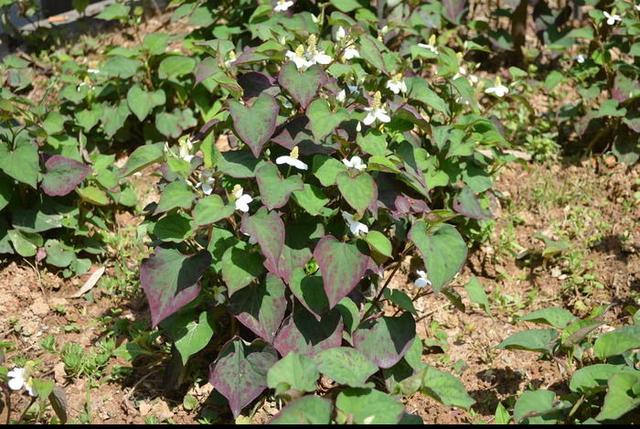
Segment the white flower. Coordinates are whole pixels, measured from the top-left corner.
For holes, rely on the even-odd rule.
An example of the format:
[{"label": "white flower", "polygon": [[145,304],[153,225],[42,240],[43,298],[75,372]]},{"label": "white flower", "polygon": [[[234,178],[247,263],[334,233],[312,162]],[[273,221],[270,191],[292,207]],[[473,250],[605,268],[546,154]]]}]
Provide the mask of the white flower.
[{"label": "white flower", "polygon": [[99,74],[100,72],[100,70],[98,69],[89,68],[87,71],[87,73],[94,74]]},{"label": "white flower", "polygon": [[343,61],[352,60],[350,59],[356,58],[360,58],[359,52],[355,47],[354,49],[353,44],[349,44],[344,50],[342,56]]},{"label": "white flower", "polygon": [[340,25],[336,31],[335,36],[336,41],[339,41],[346,37],[346,33],[345,29],[341,26]]},{"label": "white flower", "polygon": [[397,73],[392,79],[388,80],[386,84],[386,88],[390,89],[394,94],[398,94],[401,92],[407,92],[407,87],[404,79],[402,73]]},{"label": "white flower", "polygon": [[280,165],[281,164],[287,164],[301,170],[308,170],[308,165],[298,159],[298,148],[296,145],[291,151],[289,156],[281,156],[276,159],[276,164]]},{"label": "white flower", "polygon": [[502,97],[507,94],[509,90],[506,86],[502,85],[499,76],[496,80],[495,85],[484,90],[485,94],[490,94],[494,95],[498,97]]},{"label": "white flower", "polygon": [[323,50],[318,50],[316,44],[316,35],[310,35],[307,41],[307,49],[302,45],[298,46],[295,51],[287,51],[285,55],[287,59],[292,60],[299,70],[304,70],[315,64],[320,64],[325,65],[329,64],[333,61],[331,57],[325,54]]},{"label": "white flower", "polygon": [[235,209],[247,214],[249,210],[248,204],[253,201],[253,198],[247,194],[244,194],[244,191],[241,185],[235,185],[232,192],[234,197],[236,198],[235,203]]},{"label": "white flower", "polygon": [[353,215],[342,211],[342,216],[348,224],[350,231],[354,236],[360,236],[365,235],[369,232],[367,225],[355,220],[354,219]]},{"label": "white flower", "polygon": [[362,124],[359,120],[356,126],[356,131],[359,132],[362,130]]},{"label": "white flower", "polygon": [[282,0],[278,0],[276,6],[274,7],[274,11],[279,12],[283,12],[288,10],[295,3],[292,1]]},{"label": "white flower", "polygon": [[[193,142],[189,136],[179,139],[179,152],[178,156],[185,161],[190,163],[194,157],[191,153],[193,150]],[[166,145],[165,150],[166,152]]]},{"label": "white flower", "polygon": [[374,98],[370,106],[364,109],[367,115],[363,121],[364,124],[368,126],[372,124],[377,120],[383,123],[388,123],[391,119],[381,102],[381,95],[379,91],[374,94]]},{"label": "white flower", "polygon": [[640,11],[640,3],[639,5],[635,5],[634,8],[638,11]]},{"label": "white flower", "polygon": [[212,176],[213,172],[205,169],[200,172],[200,182],[196,184],[195,188],[201,187],[204,194],[209,196],[213,192],[213,188],[216,180]]},{"label": "white flower", "polygon": [[350,93],[359,93],[359,89],[358,85],[353,85],[347,84],[347,89],[348,89]]},{"label": "white flower", "polygon": [[346,99],[346,91],[343,89],[339,91],[336,97],[336,100],[341,103],[345,103],[344,102]]},{"label": "white flower", "polygon": [[616,24],[616,22],[621,22],[622,20],[620,16],[616,14],[609,14],[608,12],[604,11],[603,13],[605,17],[606,19],[607,17],[607,24],[611,26]]},{"label": "white flower", "polygon": [[435,44],[436,44],[436,39],[435,35],[431,35],[429,39],[428,44],[418,43],[417,46],[430,50],[432,53],[437,55],[439,52]]},{"label": "white flower", "polygon": [[432,284],[430,280],[429,281],[425,272],[421,270],[417,270],[416,273],[417,273],[419,277],[415,280],[414,285],[419,288],[423,288]]},{"label": "white flower", "polygon": [[27,391],[30,396],[36,396],[31,385],[30,378],[25,368],[19,368],[17,367],[7,373],[9,379],[8,383],[9,389],[16,391],[20,390],[24,387]]},{"label": "white flower", "polygon": [[584,55],[580,54],[574,57],[575,61],[576,61],[581,64],[585,62],[585,58]]},{"label": "white flower", "polygon": [[352,160],[344,159],[342,160],[343,164],[348,168],[353,169],[360,171],[366,170],[367,165],[361,161],[363,160],[358,156],[354,156],[350,159]]}]

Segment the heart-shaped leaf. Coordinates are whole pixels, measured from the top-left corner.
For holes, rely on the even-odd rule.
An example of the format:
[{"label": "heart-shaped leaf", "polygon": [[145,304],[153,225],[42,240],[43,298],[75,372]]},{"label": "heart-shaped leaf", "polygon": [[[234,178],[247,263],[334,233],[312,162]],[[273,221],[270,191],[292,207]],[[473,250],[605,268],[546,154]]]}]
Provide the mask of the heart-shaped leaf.
[{"label": "heart-shaped leaf", "polygon": [[243,409],[260,395],[267,388],[267,372],[278,360],[276,352],[271,347],[255,342],[248,346],[244,345],[243,341],[239,339],[233,339],[224,347],[215,363],[211,363],[209,381],[214,387],[219,392],[227,399],[234,417],[238,417]]},{"label": "heart-shaped leaf", "polygon": [[199,200],[193,211],[193,220],[195,225],[199,226],[212,224],[232,215],[234,211],[233,205],[224,203],[222,199],[219,195],[211,195]]},{"label": "heart-shaped leaf", "polygon": [[44,175],[42,180],[41,187],[44,193],[50,196],[63,196],[72,192],[91,172],[91,168],[82,163],[75,160],[58,155],[54,155],[48,159],[45,165],[47,171]]},{"label": "heart-shaped leaf", "polygon": [[271,424],[329,424],[331,419],[332,409],[332,405],[329,400],[313,395],[309,395],[294,401],[290,403],[277,414],[271,422]]},{"label": "heart-shaped leaf", "polygon": [[129,108],[136,116],[142,122],[155,107],[165,105],[166,99],[164,91],[161,89],[151,92],[145,91],[140,85],[136,84],[130,88],[127,94],[127,100]]},{"label": "heart-shaped leaf", "polygon": [[307,276],[305,272],[302,268],[296,268],[292,274],[289,283],[289,288],[296,298],[319,320],[322,314],[326,313],[329,309],[329,302],[323,287],[322,277],[318,275],[311,276]]},{"label": "heart-shaped leaf", "polygon": [[300,307],[295,310],[293,315],[289,316],[275,338],[274,346],[280,354],[284,356],[291,352],[312,356],[323,350],[340,346],[342,341],[343,323],[340,314],[336,309],[324,315],[319,321],[310,313],[305,309]]},{"label": "heart-shaped leaf", "polygon": [[266,341],[272,343],[284,317],[287,305],[287,301],[285,297],[285,287],[280,279],[268,273],[265,282],[258,285],[244,288],[233,295],[230,299],[230,306],[237,319],[245,326],[257,335]]},{"label": "heart-shaped leaf", "polygon": [[0,170],[4,171],[9,176],[20,182],[25,183],[35,189],[38,179],[38,175],[40,170],[39,163],[38,150],[36,145],[28,141],[19,141],[14,150],[10,151],[4,143],[0,143]]},{"label": "heart-shaped leaf", "polygon": [[296,101],[305,109],[313,99],[317,92],[325,77],[324,71],[317,65],[312,66],[303,72],[299,71],[293,62],[288,62],[282,67],[278,77],[278,81],[283,88],[287,90]]},{"label": "heart-shaped leaf", "polygon": [[291,352],[282,359],[272,366],[267,375],[267,380],[269,388],[276,389],[277,394],[281,392],[284,393],[289,390],[295,390],[299,392],[314,392],[317,388],[316,383],[320,375],[313,360],[306,356]]},{"label": "heart-shaped leaf", "polygon": [[263,93],[256,98],[252,106],[248,107],[243,105],[236,101],[232,100],[229,103],[229,110],[233,120],[234,128],[236,132],[243,142],[247,144],[256,158],[260,156],[263,147],[269,140],[275,131],[276,121],[279,111],[279,106],[276,100],[271,96]]},{"label": "heart-shaped leaf", "polygon": [[429,231],[426,224],[421,221],[417,221],[412,227],[409,234],[409,238],[416,246],[422,255],[427,272],[428,277],[432,284],[434,290],[439,291],[451,281],[454,277],[462,268],[466,259],[467,253],[467,248],[466,244],[456,228],[448,224],[443,224]]},{"label": "heart-shaped leaf", "polygon": [[257,253],[248,251],[239,247],[231,247],[225,251],[222,257],[221,266],[222,276],[227,286],[229,296],[233,295],[234,293],[250,284],[255,280],[264,272],[263,263],[263,258]]},{"label": "heart-shaped leaf", "polygon": [[191,256],[185,255],[174,249],[158,247],[150,258],[144,260],[140,269],[140,282],[149,303],[153,327],[164,319],[173,314],[192,301],[197,297],[200,291],[199,280],[211,264],[212,258],[209,252],[203,251]]},{"label": "heart-shaped leaf", "polygon": [[322,275],[324,289],[329,301],[329,309],[332,309],[339,301],[350,293],[364,276],[369,264],[369,256],[361,252],[358,246],[354,244],[342,243],[331,235],[327,235],[318,242],[313,254]]},{"label": "heart-shaped leaf", "polygon": [[267,162],[256,171],[256,177],[263,204],[270,210],[284,206],[287,203],[292,192],[297,191],[302,191],[305,185],[299,175],[290,176],[285,179],[283,179],[274,163]]},{"label": "heart-shaped leaf", "polygon": [[310,121],[310,127],[314,137],[318,142],[334,131],[338,125],[349,117],[347,113],[343,108],[335,112],[331,111],[328,103],[323,99],[316,99],[307,107],[306,114]]},{"label": "heart-shaped leaf", "polygon": [[357,350],[349,347],[337,347],[320,352],[314,358],[320,372],[340,384],[355,387],[365,387],[366,382],[369,377],[378,371],[378,367],[371,362],[367,357]]},{"label": "heart-shaped leaf", "polygon": [[354,332],[352,336],[355,348],[359,350],[380,368],[390,368],[400,361],[404,355],[410,348],[416,335],[416,329],[415,322],[411,314],[405,313],[399,317],[383,317],[375,321],[368,320]]},{"label": "heart-shaped leaf", "polygon": [[349,388],[341,391],[336,400],[336,407],[345,418],[356,424],[397,424],[401,419],[404,413],[404,405],[390,395],[374,389]]},{"label": "heart-shaped leaf", "polygon": [[278,265],[281,254],[283,250],[285,239],[285,226],[279,214],[275,212],[269,212],[263,207],[252,216],[245,214],[242,219],[241,232],[248,235],[258,242],[265,258],[265,266],[271,273],[278,273]]},{"label": "heart-shaped leaf", "polygon": [[378,197],[377,187],[374,180],[369,174],[362,172],[352,176],[349,172],[344,172],[337,175],[336,182],[341,193],[349,205],[355,209],[361,216],[368,207],[374,207]]},{"label": "heart-shaped leaf", "polygon": [[454,197],[453,205],[453,209],[457,212],[469,218],[481,220],[491,218],[491,213],[482,207],[478,199],[470,187],[466,186]]}]

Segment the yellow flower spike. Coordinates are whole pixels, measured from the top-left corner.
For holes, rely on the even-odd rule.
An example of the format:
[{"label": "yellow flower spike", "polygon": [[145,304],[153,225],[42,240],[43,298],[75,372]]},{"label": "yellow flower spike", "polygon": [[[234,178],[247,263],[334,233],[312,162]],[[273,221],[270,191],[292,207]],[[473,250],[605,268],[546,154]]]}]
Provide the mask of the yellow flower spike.
[{"label": "yellow flower spike", "polygon": [[397,82],[401,81],[403,77],[403,73],[402,72],[398,72],[400,73],[395,74],[393,78],[393,80]]},{"label": "yellow flower spike", "polygon": [[296,146],[291,150],[290,155],[290,157],[294,159],[298,159],[299,155],[299,150],[297,146]]},{"label": "yellow flower spike", "polygon": [[496,78],[496,86],[500,86],[501,84],[501,79],[498,75]]},{"label": "yellow flower spike", "polygon": [[374,94],[372,104],[371,102],[371,107],[375,109],[376,109],[380,108],[382,104],[381,101],[381,93],[380,91],[376,91]]},{"label": "yellow flower spike", "polygon": [[317,40],[315,35],[313,34],[311,34],[308,38],[307,43],[308,49],[310,52],[314,52],[316,49]]},{"label": "yellow flower spike", "polygon": [[303,45],[301,44],[296,48],[295,52],[296,56],[301,57],[304,55],[305,49]]},{"label": "yellow flower spike", "polygon": [[436,35],[434,34],[432,34],[429,39],[428,42],[429,45],[434,46],[435,46],[436,42]]},{"label": "yellow flower spike", "polygon": [[231,50],[228,55],[229,56],[229,60],[231,61],[235,61],[237,59],[235,51]]}]

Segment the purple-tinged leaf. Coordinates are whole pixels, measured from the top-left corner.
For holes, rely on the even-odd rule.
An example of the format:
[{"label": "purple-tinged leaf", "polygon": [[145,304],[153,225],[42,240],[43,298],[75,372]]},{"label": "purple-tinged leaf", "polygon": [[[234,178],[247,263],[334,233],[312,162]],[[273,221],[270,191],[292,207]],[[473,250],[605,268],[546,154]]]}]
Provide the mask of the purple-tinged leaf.
[{"label": "purple-tinged leaf", "polygon": [[209,381],[219,393],[227,399],[234,418],[239,416],[243,408],[248,405],[260,395],[267,388],[267,372],[278,360],[277,354],[272,347],[256,342],[246,347],[241,339],[235,338],[228,342],[220,353],[217,359],[210,367]]},{"label": "purple-tinged leaf", "polygon": [[377,320],[369,320],[365,322],[354,332],[352,336],[354,347],[362,353],[379,367],[384,369],[390,368],[400,361],[411,346],[416,334],[416,329],[415,322],[412,315],[408,313],[404,313],[401,317],[383,317]]},{"label": "purple-tinged leaf", "polygon": [[251,286],[243,289],[234,294],[230,299],[230,306],[235,316],[240,322],[254,333],[269,343],[273,343],[276,333],[280,326],[284,318],[287,305],[287,301],[285,297],[285,287],[281,280],[273,275],[268,274],[264,283],[255,286]]},{"label": "purple-tinged leaf", "polygon": [[195,85],[196,85],[210,77],[216,73],[220,70],[217,59],[212,57],[209,57],[198,63],[195,69]]},{"label": "purple-tinged leaf", "polygon": [[462,18],[468,10],[468,0],[443,0],[442,3],[444,11],[444,16],[450,21],[455,24],[460,24]]},{"label": "purple-tinged leaf", "polygon": [[290,282],[293,271],[297,268],[304,268],[312,256],[311,250],[314,243],[324,236],[324,225],[321,223],[310,218],[300,218],[298,223],[290,223],[287,227],[287,235],[284,248],[280,258],[278,267],[280,276],[286,283]]},{"label": "purple-tinged leaf", "polygon": [[281,69],[278,78],[279,84],[290,93],[293,98],[305,109],[314,98],[319,88],[326,78],[324,72],[320,66],[315,65],[302,72],[298,71],[296,65],[292,62],[287,62]]},{"label": "purple-tinged leaf", "polygon": [[375,206],[378,196],[378,190],[375,182],[371,175],[365,172],[361,172],[354,175],[350,172],[344,172],[337,175],[336,180],[340,192],[349,205],[359,213],[359,215],[363,215],[365,210],[368,208],[375,210]]},{"label": "purple-tinged leaf", "polygon": [[274,86],[276,80],[263,73],[252,71],[238,76],[237,81],[243,90],[243,100],[247,101],[252,98],[260,96],[263,92],[267,91],[267,94],[274,96],[279,92],[277,87]]},{"label": "purple-tinged leaf", "polygon": [[331,235],[327,235],[319,241],[313,253],[314,257],[318,264],[322,276],[324,289],[329,301],[329,309],[332,309],[338,302],[352,291],[364,276],[370,264],[370,257],[362,252],[357,245],[341,242]]},{"label": "purple-tinged leaf", "polygon": [[483,208],[482,208],[477,198],[472,190],[467,185],[454,197],[453,204],[453,209],[458,213],[472,219],[482,220],[491,218],[491,212]]},{"label": "purple-tinged leaf", "polygon": [[299,175],[292,175],[286,178],[283,178],[275,164],[267,162],[256,170],[256,177],[262,201],[265,206],[270,210],[284,206],[287,203],[292,192],[297,191],[302,191],[304,188],[304,183]]},{"label": "purple-tinged leaf", "polygon": [[157,247],[153,255],[143,261],[140,270],[140,282],[149,303],[153,327],[157,326],[159,322],[170,316],[195,299],[200,292],[199,280],[213,262],[210,252],[203,251],[193,255],[185,255],[174,249]]},{"label": "purple-tinged leaf", "polygon": [[90,167],[82,163],[75,160],[58,155],[54,155],[46,161],[45,166],[47,171],[44,175],[42,180],[41,187],[44,193],[50,196],[64,196],[72,192],[92,171]]},{"label": "purple-tinged leaf", "polygon": [[278,264],[283,250],[285,239],[285,226],[279,214],[273,211],[269,212],[265,207],[261,208],[252,216],[245,214],[242,219],[241,232],[253,238],[260,246],[262,253],[265,258],[264,266],[272,273],[278,273]]},{"label": "purple-tinged leaf", "polygon": [[303,355],[312,356],[324,350],[340,346],[342,342],[343,324],[341,316],[337,308],[331,311],[318,320],[310,313],[306,309],[299,307],[294,313],[285,320],[284,324],[278,333],[274,342],[274,346],[283,357],[292,351]]},{"label": "purple-tinged leaf", "polygon": [[431,211],[426,202],[421,198],[416,198],[412,197],[407,194],[409,190],[403,183],[396,180],[393,174],[385,173],[379,173],[376,178],[378,190],[378,208],[387,208],[393,218],[397,220],[410,214],[420,214],[427,213]]},{"label": "purple-tinged leaf", "polygon": [[272,141],[290,150],[295,146],[299,147],[300,155],[307,156],[317,154],[333,154],[339,147],[339,143],[332,141],[327,143],[319,144],[316,141],[309,126],[309,119],[305,116],[297,116],[287,122],[276,131],[276,135],[272,139]]},{"label": "purple-tinged leaf", "polygon": [[250,107],[241,104],[233,99],[229,103],[229,110],[233,120],[234,128],[239,137],[247,144],[256,158],[260,156],[263,147],[269,140],[275,131],[276,125],[276,121],[279,111],[279,106],[276,100],[271,96],[266,94],[262,94],[256,98]]}]

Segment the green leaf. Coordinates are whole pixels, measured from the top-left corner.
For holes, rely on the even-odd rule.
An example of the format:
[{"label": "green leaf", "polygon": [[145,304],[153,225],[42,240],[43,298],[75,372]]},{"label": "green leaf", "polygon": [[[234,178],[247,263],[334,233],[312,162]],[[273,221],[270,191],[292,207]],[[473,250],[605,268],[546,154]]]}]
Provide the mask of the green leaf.
[{"label": "green leaf", "polygon": [[502,402],[499,402],[496,408],[496,410],[494,416],[494,420],[495,424],[505,425],[509,423],[511,419],[511,417],[509,413],[506,408],[502,405]]},{"label": "green leaf", "polygon": [[13,181],[4,175],[0,173],[0,211],[6,207],[11,199],[13,195],[14,190]]},{"label": "green leaf", "polygon": [[233,295],[234,293],[250,284],[255,280],[264,272],[263,263],[263,258],[259,254],[242,249],[238,247],[230,247],[223,255],[221,269],[223,279],[227,286],[229,296]]},{"label": "green leaf", "polygon": [[162,324],[163,328],[168,330],[176,348],[181,356],[182,364],[185,366],[189,358],[205,348],[209,344],[214,332],[214,325],[212,315],[208,312],[204,311],[195,319],[196,313],[188,312],[179,314],[167,320]]},{"label": "green leaf", "polygon": [[134,76],[142,65],[142,63],[138,60],[130,59],[124,56],[116,55],[108,58],[102,66],[101,71],[109,76],[124,79],[128,79]]},{"label": "green leaf", "polygon": [[77,124],[83,128],[85,132],[89,132],[94,126],[98,124],[103,114],[103,104],[94,104],[90,109],[86,109],[75,113],[75,117]]},{"label": "green leaf", "polygon": [[305,183],[303,191],[293,191],[293,198],[299,206],[303,208],[308,213],[313,216],[321,216],[328,217],[332,215],[334,211],[325,206],[331,201],[322,190],[322,189],[316,186]]},{"label": "green leaf", "polygon": [[329,157],[325,155],[316,155],[313,159],[313,163],[312,167],[313,173],[324,187],[335,185],[337,177],[340,173],[348,171],[347,170],[346,166],[341,162],[334,158]]},{"label": "green leaf", "polygon": [[363,34],[360,38],[360,46],[359,51],[361,58],[366,61],[375,68],[374,73],[379,72],[387,73],[388,71],[385,65],[384,59],[381,52],[382,44],[368,34]]},{"label": "green leaf", "polygon": [[21,256],[26,257],[31,257],[36,255],[38,247],[42,246],[43,242],[42,236],[37,233],[31,233],[14,229],[7,232],[9,239],[17,253]]},{"label": "green leaf", "polygon": [[153,109],[155,107],[165,105],[166,99],[164,91],[161,89],[151,92],[145,91],[140,85],[136,84],[130,88],[127,94],[127,100],[129,108],[140,121],[143,121]]},{"label": "green leaf", "polygon": [[563,329],[577,318],[567,310],[560,307],[552,307],[534,311],[524,316],[520,317],[520,321],[530,321],[530,322],[547,324],[559,329]]},{"label": "green leaf", "polygon": [[103,108],[101,119],[103,129],[107,137],[111,138],[119,131],[121,130],[130,114],[129,108],[125,100],[121,100],[118,105],[114,106],[105,105]]},{"label": "green leaf", "polygon": [[412,314],[417,315],[417,313],[411,298],[405,293],[397,289],[386,288],[383,294],[384,298],[388,300],[395,305],[400,308]]},{"label": "green leaf", "polygon": [[57,112],[50,112],[44,120],[42,124],[43,129],[45,130],[48,135],[53,135],[61,133],[64,129],[64,123],[67,118],[61,114]]},{"label": "green leaf", "polygon": [[314,137],[318,141],[323,140],[328,135],[333,132],[338,125],[349,117],[344,108],[334,112],[331,111],[328,103],[323,99],[318,98],[309,105],[306,111],[307,116],[310,120],[309,124]]},{"label": "green leaf", "polygon": [[392,245],[388,238],[382,233],[378,231],[372,230],[367,233],[365,240],[368,243],[371,250],[376,252],[381,255],[388,257],[392,257]]},{"label": "green leaf", "polygon": [[601,359],[621,354],[628,350],[640,348],[640,325],[634,325],[632,326],[626,326],[600,335],[596,341],[593,349],[596,356]]},{"label": "green leaf", "polygon": [[429,231],[425,222],[421,221],[417,221],[410,230],[409,238],[416,246],[422,255],[428,276],[434,290],[439,291],[451,281],[462,268],[466,260],[467,254],[467,248],[466,244],[456,228],[448,224],[442,224],[433,228]]},{"label": "green leaf", "polygon": [[193,111],[189,108],[182,110],[175,108],[172,113],[166,112],[158,113],[155,117],[155,125],[157,129],[162,135],[176,139],[182,135],[184,131],[197,125],[197,121],[193,114]]},{"label": "green leaf", "polygon": [[248,235],[258,243],[265,259],[264,265],[272,273],[279,273],[278,267],[281,255],[283,251],[285,239],[285,226],[279,214],[275,211],[269,212],[266,208],[262,207],[252,216],[245,214],[242,219],[241,230],[242,233]]},{"label": "green leaf", "polygon": [[609,420],[612,421],[618,419],[639,406],[640,406],[640,398],[637,394],[638,385],[640,382],[640,370],[633,373],[629,372],[614,374],[610,379],[608,383],[608,390],[603,403],[600,413],[596,416],[596,420],[601,421]]},{"label": "green leaf", "polygon": [[295,390],[301,392],[314,392],[317,387],[316,383],[320,374],[313,360],[306,356],[293,352],[289,352],[286,356],[271,367],[268,372],[267,377],[267,383],[268,387],[276,390],[276,394],[283,394],[290,390]]},{"label": "green leaf", "polygon": [[591,396],[593,394],[606,389],[609,380],[613,375],[628,371],[635,372],[633,369],[620,365],[604,364],[593,364],[581,368],[574,372],[571,378],[569,386],[571,391]]},{"label": "green leaf", "polygon": [[465,286],[465,290],[470,300],[474,303],[480,305],[484,309],[487,314],[490,314],[490,304],[487,296],[482,285],[477,277],[473,276]]},{"label": "green leaf", "polygon": [[442,371],[430,366],[424,369],[422,381],[421,391],[446,405],[458,407],[465,409],[469,409],[476,401],[469,396],[462,382],[454,376],[446,372]]},{"label": "green leaf", "polygon": [[338,423],[348,422],[358,424],[397,424],[401,419],[404,413],[404,406],[389,395],[374,389],[348,388],[339,393],[336,400],[336,407],[339,413]]},{"label": "green leaf", "polygon": [[454,198],[453,203],[453,209],[457,212],[471,219],[482,220],[491,218],[491,212],[483,208],[473,191],[469,186],[465,186]]},{"label": "green leaf", "polygon": [[351,12],[357,8],[364,7],[356,0],[330,0],[331,4],[337,9],[345,13]]},{"label": "green leaf", "polygon": [[355,209],[361,217],[368,207],[372,207],[378,198],[378,190],[375,182],[371,176],[365,172],[361,172],[353,176],[348,172],[342,172],[336,178],[336,182],[342,195],[350,206]]},{"label": "green leaf", "polygon": [[129,17],[130,13],[130,7],[124,4],[120,3],[113,3],[101,11],[96,17],[96,18],[104,20],[125,19]]},{"label": "green leaf", "polygon": [[155,215],[177,208],[190,209],[192,205],[195,196],[190,187],[187,183],[181,180],[177,180],[168,184],[163,190],[158,204],[154,212]]},{"label": "green leaf", "polygon": [[144,145],[136,148],[127,160],[120,174],[124,177],[128,176],[152,164],[161,160],[164,156],[164,143],[154,143],[156,144]]},{"label": "green leaf", "polygon": [[106,193],[100,189],[94,186],[89,186],[82,188],[77,188],[76,191],[80,196],[83,200],[97,206],[104,206],[109,205],[110,200]]},{"label": "green leaf", "polygon": [[412,100],[416,100],[433,109],[446,115],[450,114],[449,108],[447,103],[431,89],[429,87],[425,79],[418,77],[406,78],[408,93],[407,97]]},{"label": "green leaf", "polygon": [[554,329],[533,329],[515,333],[507,338],[498,345],[497,348],[506,349],[521,350],[534,351],[551,354],[558,338],[558,332]]},{"label": "green leaf", "polygon": [[313,99],[317,92],[324,78],[324,72],[320,66],[315,65],[302,72],[298,71],[296,65],[292,62],[288,62],[282,66],[278,77],[278,81],[283,88],[287,90],[296,101],[305,109]]},{"label": "green leaf", "polygon": [[199,200],[193,211],[194,223],[196,226],[210,225],[215,223],[222,219],[226,218],[232,215],[234,211],[234,206],[224,203],[222,199],[219,195],[211,195]]},{"label": "green leaf", "polygon": [[194,58],[177,55],[171,55],[162,60],[158,67],[158,75],[160,79],[164,79],[173,80],[177,78],[191,73],[195,68],[197,63]]},{"label": "green leaf", "polygon": [[552,424],[557,422],[557,419],[549,415],[554,409],[553,405],[555,398],[555,393],[547,390],[538,390],[534,391],[524,391],[514,406],[514,419],[516,423],[533,424]]},{"label": "green leaf", "polygon": [[145,35],[142,46],[152,55],[159,55],[165,52],[170,38],[170,35],[166,33],[151,33]]},{"label": "green leaf", "polygon": [[366,382],[369,377],[379,370],[369,359],[357,350],[349,347],[338,347],[325,350],[313,357],[319,371],[341,385],[347,385],[351,387],[373,387],[373,385],[369,386]]},{"label": "green leaf", "polygon": [[44,246],[46,253],[46,262],[51,265],[61,268],[68,267],[76,258],[73,247],[68,246],[58,240],[52,239],[48,239]]},{"label": "green leaf", "polygon": [[256,177],[263,204],[270,210],[282,207],[287,203],[292,192],[304,190],[304,183],[299,175],[293,175],[283,179],[275,164],[268,162],[256,170]]},{"label": "green leaf", "polygon": [[156,223],[153,229],[153,233],[158,239],[162,241],[179,243],[183,241],[191,235],[193,231],[191,225],[191,218],[181,213],[169,213],[157,222]]},{"label": "green leaf", "polygon": [[329,424],[331,420],[332,408],[331,402],[326,399],[313,395],[309,395],[301,398],[290,403],[277,414],[271,422],[271,424]]},{"label": "green leaf", "polygon": [[35,189],[36,187],[40,170],[37,146],[30,142],[22,140],[18,142],[14,151],[10,151],[5,144],[0,143],[0,170],[4,171],[9,176],[20,182],[25,183]]}]

